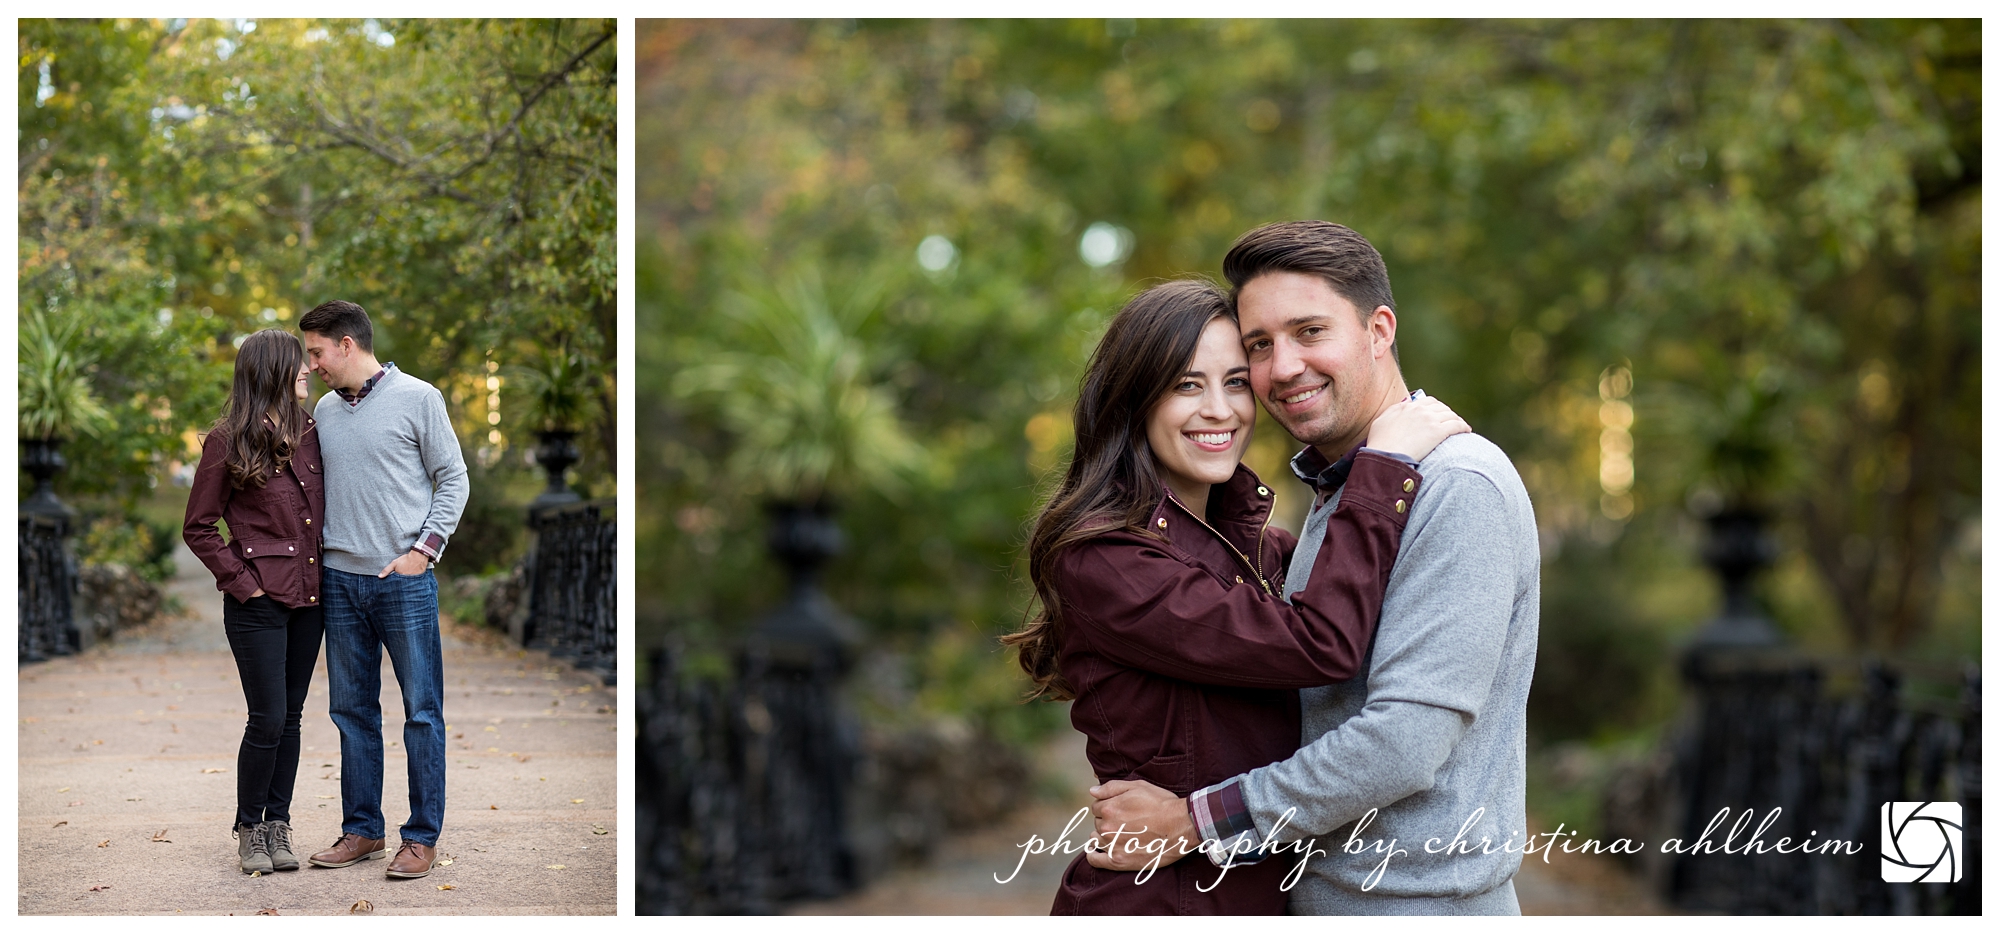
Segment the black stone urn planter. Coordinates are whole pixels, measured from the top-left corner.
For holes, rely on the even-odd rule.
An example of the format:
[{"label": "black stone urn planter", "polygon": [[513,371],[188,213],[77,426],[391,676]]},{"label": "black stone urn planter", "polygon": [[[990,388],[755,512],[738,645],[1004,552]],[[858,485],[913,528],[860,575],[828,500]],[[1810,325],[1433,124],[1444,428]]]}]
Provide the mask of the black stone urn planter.
[{"label": "black stone urn planter", "polygon": [[530,505],[531,510],[541,507],[561,505],[580,501],[581,497],[568,487],[565,476],[567,469],[581,460],[581,453],[575,442],[577,431],[565,429],[537,431],[538,446],[534,449],[536,463],[546,472],[548,479],[547,487]]}]

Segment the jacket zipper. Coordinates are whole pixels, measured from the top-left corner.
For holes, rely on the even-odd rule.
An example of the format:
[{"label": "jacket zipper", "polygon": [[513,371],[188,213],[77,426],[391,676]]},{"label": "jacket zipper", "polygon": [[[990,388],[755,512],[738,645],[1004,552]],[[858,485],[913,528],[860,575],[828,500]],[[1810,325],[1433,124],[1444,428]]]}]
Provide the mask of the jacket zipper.
[{"label": "jacket zipper", "polygon": [[1267,595],[1275,595],[1261,569],[1262,535],[1269,522],[1271,510],[1267,507],[1264,521],[1260,526],[1258,534],[1258,560],[1254,562],[1224,536],[1176,498],[1167,497],[1187,515],[1195,520],[1229,548],[1244,565],[1250,568]]}]

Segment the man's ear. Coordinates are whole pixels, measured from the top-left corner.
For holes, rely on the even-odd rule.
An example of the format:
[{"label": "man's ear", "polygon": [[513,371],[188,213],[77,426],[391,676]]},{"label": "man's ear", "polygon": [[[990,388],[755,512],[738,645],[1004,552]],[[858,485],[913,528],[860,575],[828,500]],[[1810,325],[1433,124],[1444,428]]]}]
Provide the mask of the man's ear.
[{"label": "man's ear", "polygon": [[1368,324],[1372,355],[1378,358],[1392,355],[1397,331],[1397,318],[1394,310],[1386,305],[1378,305],[1369,317]]}]

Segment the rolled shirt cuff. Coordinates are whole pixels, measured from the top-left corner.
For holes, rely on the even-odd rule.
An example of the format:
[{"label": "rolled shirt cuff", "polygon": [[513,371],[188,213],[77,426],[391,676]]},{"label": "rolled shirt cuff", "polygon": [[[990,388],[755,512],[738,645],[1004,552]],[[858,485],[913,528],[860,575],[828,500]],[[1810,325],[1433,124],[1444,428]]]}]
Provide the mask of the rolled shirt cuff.
[{"label": "rolled shirt cuff", "polygon": [[1237,776],[1195,792],[1187,798],[1191,819],[1201,838],[1201,846],[1211,863],[1219,867],[1254,865],[1270,855],[1243,799],[1240,784],[1242,776]]},{"label": "rolled shirt cuff", "polygon": [[446,543],[445,538],[437,533],[433,532],[422,532],[413,546],[413,549],[422,553],[433,562],[438,561]]}]

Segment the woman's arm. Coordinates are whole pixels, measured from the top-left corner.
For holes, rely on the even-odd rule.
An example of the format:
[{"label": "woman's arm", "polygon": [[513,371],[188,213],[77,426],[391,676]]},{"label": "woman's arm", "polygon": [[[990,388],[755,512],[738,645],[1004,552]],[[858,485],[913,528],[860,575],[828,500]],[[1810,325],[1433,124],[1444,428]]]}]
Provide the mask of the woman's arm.
[{"label": "woman's arm", "polygon": [[1231,586],[1168,553],[1158,543],[1133,535],[1112,534],[1073,545],[1059,561],[1057,587],[1068,638],[1082,638],[1111,660],[1131,667],[1195,683],[1252,688],[1301,688],[1348,680],[1361,672],[1419,476],[1411,466],[1380,454],[1359,454],[1340,502],[1331,517],[1308,587],[1288,604],[1251,580]]},{"label": "woman's arm", "polygon": [[183,538],[189,548],[215,576],[218,590],[226,592],[244,602],[263,592],[255,575],[244,561],[230,550],[215,526],[223,517],[232,493],[226,462],[226,439],[224,431],[211,431],[204,441],[202,454],[193,479],[184,520]]}]

